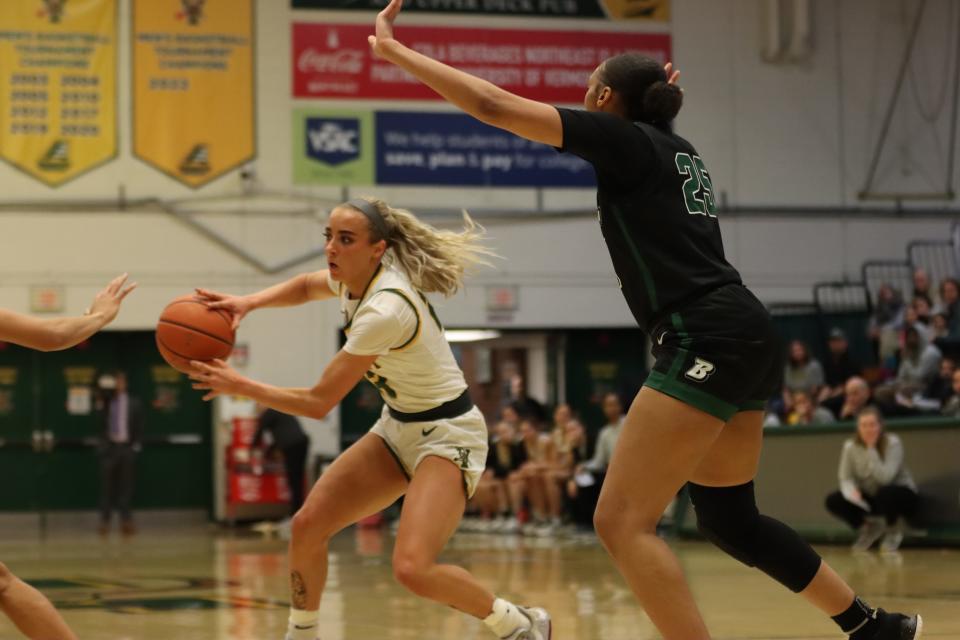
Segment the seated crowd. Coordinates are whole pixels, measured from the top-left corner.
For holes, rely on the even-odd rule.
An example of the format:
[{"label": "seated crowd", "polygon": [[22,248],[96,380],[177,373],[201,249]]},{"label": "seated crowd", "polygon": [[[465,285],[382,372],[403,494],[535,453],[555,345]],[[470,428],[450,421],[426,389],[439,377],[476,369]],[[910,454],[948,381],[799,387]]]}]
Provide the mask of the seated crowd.
[{"label": "seated crowd", "polygon": [[792,426],[855,420],[860,409],[872,404],[886,417],[937,415],[960,417],[960,373],[957,369],[957,360],[960,355],[960,283],[954,278],[945,278],[935,296],[924,269],[917,269],[914,275],[914,290],[910,303],[906,304],[901,293],[887,284],[882,285],[866,331],[875,353],[875,363],[859,363],[851,356],[849,342],[844,330],[834,327],[829,333],[823,363],[813,357],[808,344],[796,339],[789,343],[782,396],[771,401],[766,422],[767,426]]},{"label": "seated crowd", "polygon": [[468,507],[468,516],[463,524],[464,529],[533,535],[552,535],[562,528],[592,530],[592,518],[604,476],[612,455],[624,419],[622,402],[616,393],[607,393],[601,402],[606,424],[598,430],[585,426],[570,405],[560,404],[554,409],[551,423],[545,424],[538,417],[538,411],[524,411],[527,407],[514,403],[503,408],[500,421],[491,426],[490,446],[485,472]]}]

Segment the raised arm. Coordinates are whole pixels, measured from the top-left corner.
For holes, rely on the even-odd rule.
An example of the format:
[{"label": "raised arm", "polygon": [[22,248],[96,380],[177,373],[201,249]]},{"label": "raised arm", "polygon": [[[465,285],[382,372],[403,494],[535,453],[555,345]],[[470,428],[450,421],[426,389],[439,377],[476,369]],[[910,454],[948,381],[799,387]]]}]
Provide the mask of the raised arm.
[{"label": "raised arm", "polygon": [[452,104],[485,123],[511,132],[526,139],[558,147],[562,145],[562,127],[559,113],[553,106],[524,98],[511,93],[489,82],[456,69],[410,49],[395,39],[393,33],[393,23],[401,9],[402,0],[391,0],[388,6],[378,14],[376,21],[376,35],[370,36],[368,40],[373,51],[377,56],[402,68],[431,88]]},{"label": "raised arm", "polygon": [[335,295],[328,286],[328,269],[300,274],[285,281],[251,294],[236,296],[199,288],[195,289],[197,296],[206,302],[210,308],[224,310],[232,315],[234,330],[238,327],[242,318],[251,311],[258,308],[296,306],[312,301],[330,298]]},{"label": "raised arm", "polygon": [[112,321],[116,317],[123,299],[135,288],[136,284],[126,285],[127,274],[123,274],[114,279],[96,295],[88,310],[83,316],[56,318],[38,318],[0,309],[0,341],[9,342],[41,351],[55,351],[69,348],[87,339]]}]

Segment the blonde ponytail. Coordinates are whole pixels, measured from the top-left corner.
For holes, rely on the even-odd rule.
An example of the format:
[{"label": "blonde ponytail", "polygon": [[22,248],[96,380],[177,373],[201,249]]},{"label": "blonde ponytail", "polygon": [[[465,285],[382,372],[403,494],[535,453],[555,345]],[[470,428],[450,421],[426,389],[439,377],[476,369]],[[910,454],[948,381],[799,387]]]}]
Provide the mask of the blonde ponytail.
[{"label": "blonde ponytail", "polygon": [[382,260],[387,264],[395,264],[405,272],[416,289],[425,293],[437,292],[447,296],[455,294],[462,284],[466,272],[478,266],[492,266],[486,258],[498,255],[481,243],[486,231],[463,211],[464,229],[459,232],[438,229],[420,220],[408,210],[391,207],[380,199],[363,198],[375,207],[386,223],[388,234],[385,239],[371,222],[369,228],[371,241],[387,240],[388,249]]}]

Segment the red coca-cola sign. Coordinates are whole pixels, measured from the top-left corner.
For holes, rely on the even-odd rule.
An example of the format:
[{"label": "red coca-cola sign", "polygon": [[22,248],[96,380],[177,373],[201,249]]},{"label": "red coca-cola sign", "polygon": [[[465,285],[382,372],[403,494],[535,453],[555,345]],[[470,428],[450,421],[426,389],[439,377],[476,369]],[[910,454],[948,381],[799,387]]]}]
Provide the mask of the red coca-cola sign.
[{"label": "red coca-cola sign", "polygon": [[[637,51],[664,62],[670,58],[671,39],[669,34],[614,31],[487,29],[404,26],[398,30],[398,39],[415,50],[490,81],[507,90],[540,101],[562,104],[581,104],[590,73],[607,57],[627,51]],[[438,100],[439,96],[401,69],[372,55],[367,40],[373,29],[372,24],[332,24],[294,23],[293,29],[293,85],[295,97]]]}]

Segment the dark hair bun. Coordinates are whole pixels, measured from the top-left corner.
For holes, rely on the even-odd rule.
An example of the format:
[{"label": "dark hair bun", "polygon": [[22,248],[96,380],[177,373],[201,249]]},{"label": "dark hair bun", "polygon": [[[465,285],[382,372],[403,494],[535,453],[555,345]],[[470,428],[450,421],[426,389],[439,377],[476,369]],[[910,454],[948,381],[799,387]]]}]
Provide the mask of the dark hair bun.
[{"label": "dark hair bun", "polygon": [[645,90],[642,103],[643,121],[651,123],[667,123],[675,119],[682,105],[683,99],[683,93],[679,87],[664,81],[660,80],[654,82]]}]

